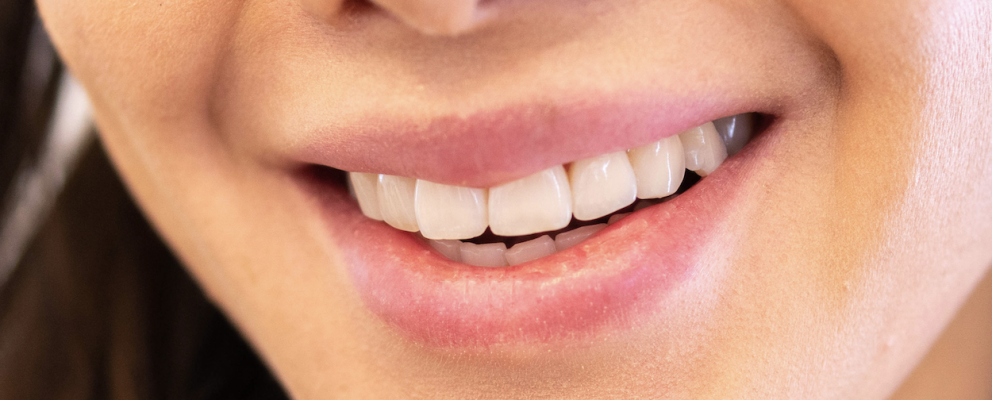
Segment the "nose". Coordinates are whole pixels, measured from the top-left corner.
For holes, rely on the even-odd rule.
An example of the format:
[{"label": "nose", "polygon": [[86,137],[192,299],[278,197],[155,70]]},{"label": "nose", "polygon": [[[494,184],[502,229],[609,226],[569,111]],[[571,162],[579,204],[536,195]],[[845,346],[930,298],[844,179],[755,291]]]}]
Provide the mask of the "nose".
[{"label": "nose", "polygon": [[413,28],[425,34],[432,35],[456,35],[470,29],[480,18],[477,5],[478,0],[371,0],[376,4],[391,13],[397,18]]},{"label": "nose", "polygon": [[[454,36],[468,31],[482,20],[483,13],[478,6],[478,0],[369,0],[373,3],[413,29],[427,35],[441,35]],[[338,12],[344,0],[303,0],[311,11],[324,17],[329,17]]]}]

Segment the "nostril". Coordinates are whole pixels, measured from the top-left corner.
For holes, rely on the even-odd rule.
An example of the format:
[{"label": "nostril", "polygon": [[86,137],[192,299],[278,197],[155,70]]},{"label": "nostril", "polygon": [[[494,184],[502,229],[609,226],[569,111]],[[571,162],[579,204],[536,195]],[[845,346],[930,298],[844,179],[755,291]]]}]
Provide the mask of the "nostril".
[{"label": "nostril", "polygon": [[340,12],[343,14],[356,14],[369,12],[378,8],[368,0],[342,0],[340,6]]},{"label": "nostril", "polygon": [[322,20],[329,21],[337,14],[343,10],[347,10],[349,2],[350,4],[354,0],[301,0],[300,2],[303,9],[310,14]]},{"label": "nostril", "polygon": [[410,27],[419,32],[428,35],[458,35],[471,29],[482,18],[477,6],[479,0],[447,0],[443,1],[431,0],[371,0],[376,4]]},{"label": "nostril", "polygon": [[370,12],[383,12],[410,28],[424,35],[437,36],[453,36],[468,32],[491,13],[479,6],[480,0],[301,0],[304,9],[318,18],[329,21],[341,16],[364,14]]},{"label": "nostril", "polygon": [[342,16],[363,14],[370,12],[384,12],[408,27],[422,34],[432,36],[455,36],[469,32],[493,14],[490,7],[480,7],[480,3],[489,3],[484,0],[302,0],[303,9],[321,19],[330,21]]},{"label": "nostril", "polygon": [[304,9],[318,18],[329,21],[341,16],[351,16],[373,12],[382,12],[421,34],[433,36],[453,36],[469,32],[492,13],[478,5],[481,0],[301,0]]}]

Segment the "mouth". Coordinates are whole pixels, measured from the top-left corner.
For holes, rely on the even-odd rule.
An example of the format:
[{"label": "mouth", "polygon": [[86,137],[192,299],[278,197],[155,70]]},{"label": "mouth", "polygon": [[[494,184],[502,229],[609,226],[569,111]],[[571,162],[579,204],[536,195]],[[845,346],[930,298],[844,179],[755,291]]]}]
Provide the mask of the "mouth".
[{"label": "mouth", "polygon": [[771,113],[746,112],[715,119],[680,131],[661,132],[651,142],[570,161],[487,187],[465,186],[385,173],[348,171],[312,162],[298,174],[305,190],[311,193],[339,249],[360,298],[371,312],[402,335],[418,343],[435,347],[470,349],[586,338],[605,330],[629,328],[656,309],[656,303],[692,275],[701,255],[710,247],[736,200],[739,185],[765,136],[775,130]]},{"label": "mouth", "polygon": [[442,255],[453,261],[481,267],[506,267],[532,261],[572,247],[635,211],[676,198],[719,167],[728,157],[737,154],[752,137],[757,114],[745,113],[715,120],[654,142],[626,150],[599,155],[546,169],[517,180],[488,188],[477,188],[441,184],[419,179],[384,174],[348,172],[348,190],[366,217],[386,223],[396,229],[416,233]]}]

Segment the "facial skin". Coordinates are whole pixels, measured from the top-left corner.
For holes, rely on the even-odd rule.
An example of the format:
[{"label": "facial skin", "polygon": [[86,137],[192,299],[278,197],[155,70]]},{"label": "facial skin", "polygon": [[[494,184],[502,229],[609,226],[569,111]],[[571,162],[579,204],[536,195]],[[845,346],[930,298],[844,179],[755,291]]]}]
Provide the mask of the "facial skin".
[{"label": "facial skin", "polygon": [[[320,0],[127,2],[118,0],[39,0],[40,13],[68,66],[90,92],[104,144],[142,208],[209,295],[233,319],[295,398],[627,398],[884,399],[899,387],[992,264],[992,82],[987,78],[992,59],[992,7],[981,2],[749,1],[505,1],[435,4],[421,0],[390,0],[377,7]],[[440,172],[457,165],[386,165],[385,158],[405,156],[404,149],[390,146],[390,135],[421,135],[433,141],[432,131],[374,131],[380,120],[400,120],[424,127],[439,118],[480,113],[523,104],[559,105],[585,99],[619,102],[630,93],[732,100],[773,116],[777,129],[736,184],[741,194],[694,271],[633,326],[586,339],[471,351],[432,348],[407,338],[369,312],[355,292],[338,243],[298,179],[300,143],[318,143],[346,155],[326,161],[340,169],[394,174],[485,187],[592,154],[508,152],[497,158],[466,141],[456,149],[484,161],[460,183]]]}]

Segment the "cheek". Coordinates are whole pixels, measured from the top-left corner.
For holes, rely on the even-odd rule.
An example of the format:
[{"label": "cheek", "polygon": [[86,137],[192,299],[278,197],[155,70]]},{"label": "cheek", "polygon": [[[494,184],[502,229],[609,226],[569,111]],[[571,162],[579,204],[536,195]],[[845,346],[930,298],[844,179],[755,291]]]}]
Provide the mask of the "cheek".
[{"label": "cheek", "polygon": [[971,282],[971,276],[988,268],[992,255],[992,175],[992,95],[992,81],[988,77],[988,68],[992,55],[992,4],[962,4],[933,2],[927,34],[920,42],[922,57],[927,67],[921,92],[925,99],[916,127],[918,134],[913,148],[914,160],[910,190],[904,207],[907,230],[917,233],[918,251],[930,253],[932,262],[921,270],[934,278],[930,285],[938,287],[958,281]]},{"label": "cheek", "polygon": [[114,117],[123,127],[140,121],[140,125],[155,124],[180,118],[205,118],[212,77],[216,75],[230,29],[237,16],[238,2],[191,1],[180,4],[158,1],[133,3],[114,0],[86,1],[39,0],[39,10],[55,44],[72,73],[83,83],[103,118]]},{"label": "cheek", "polygon": [[209,103],[216,77],[223,73],[221,61],[242,1],[157,1],[149,2],[40,0],[39,11],[54,42],[70,71],[86,88],[94,107],[95,116],[103,144],[137,202],[171,247],[190,265],[204,265],[203,257],[190,250],[203,248],[204,235],[199,228],[205,223],[190,221],[192,215],[207,215],[220,207],[201,200],[203,193],[214,193],[217,199],[223,198],[219,185],[231,181],[230,174],[235,168],[211,122]]}]

